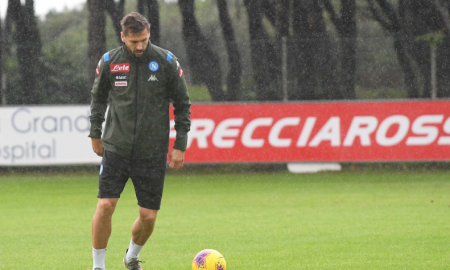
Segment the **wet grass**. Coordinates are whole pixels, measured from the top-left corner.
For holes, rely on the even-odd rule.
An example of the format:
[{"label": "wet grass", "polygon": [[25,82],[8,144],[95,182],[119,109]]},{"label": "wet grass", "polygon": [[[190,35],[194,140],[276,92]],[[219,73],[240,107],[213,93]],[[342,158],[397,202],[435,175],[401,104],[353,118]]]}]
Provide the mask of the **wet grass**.
[{"label": "wet grass", "polygon": [[407,92],[403,90],[394,88],[387,88],[369,89],[358,86],[356,88],[356,95],[357,99],[367,100],[374,99],[382,100],[397,99],[407,99],[408,97]]},{"label": "wet grass", "polygon": [[[191,261],[198,251],[208,248],[217,249],[225,256],[229,269],[448,269],[450,262],[450,172],[369,172],[324,173],[309,175],[296,175],[283,172],[245,173],[174,174],[167,176],[162,208],[159,215],[155,232],[141,254],[144,269],[191,269]],[[71,174],[0,175],[0,269],[87,269],[91,267],[91,247],[90,226],[96,203],[97,179],[96,174],[71,175]],[[107,251],[107,269],[124,269],[121,261],[130,239],[130,227],[137,214],[137,207],[133,189],[130,183],[123,193],[113,219],[113,232]]]},{"label": "wet grass", "polygon": [[209,93],[208,88],[203,86],[197,86],[193,85],[188,87],[189,95],[190,95],[190,99],[193,103],[198,102],[212,102],[211,97]]}]

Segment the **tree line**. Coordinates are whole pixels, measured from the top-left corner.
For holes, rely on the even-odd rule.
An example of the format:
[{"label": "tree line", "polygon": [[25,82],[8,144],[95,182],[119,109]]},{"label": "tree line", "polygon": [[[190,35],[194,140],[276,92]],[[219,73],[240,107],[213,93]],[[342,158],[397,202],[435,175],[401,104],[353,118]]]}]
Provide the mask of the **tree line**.
[{"label": "tree line", "polygon": [[[408,98],[430,98],[434,87],[438,97],[450,97],[450,0],[440,0],[337,0],[208,0],[215,1],[217,27],[220,31],[227,57],[227,71],[223,69],[216,43],[211,41],[198,19],[195,0],[178,0],[177,6],[181,20],[181,31],[191,83],[205,85],[212,100],[219,102],[242,100],[243,90],[243,52],[236,33],[236,14],[230,14],[230,4],[239,12],[237,16],[247,17],[239,23],[246,23],[252,75],[251,82],[255,93],[254,100],[262,101],[338,99],[356,99],[356,75],[358,71],[358,51],[364,44],[358,43],[360,18],[379,24],[392,39],[392,46],[403,75],[403,86]],[[8,0],[6,18],[0,22],[0,84],[2,92],[0,96],[3,104],[39,104],[47,101],[35,87],[39,85],[51,95],[64,95],[78,103],[88,103],[90,98],[89,91],[94,79],[94,70],[100,58],[107,50],[107,21],[110,17],[118,45],[120,42],[120,20],[125,14],[125,5],[132,1],[135,10],[146,16],[151,24],[151,42],[159,46],[164,35],[161,31],[161,0],[86,0],[87,19],[87,63],[82,75],[74,75],[73,83],[49,80],[49,74],[56,74],[66,67],[70,69],[71,63],[61,63],[66,56],[55,49],[43,56],[39,22],[34,13],[34,0]],[[66,26],[61,25],[56,31],[63,31]],[[17,58],[15,62],[7,61],[13,57]]]}]

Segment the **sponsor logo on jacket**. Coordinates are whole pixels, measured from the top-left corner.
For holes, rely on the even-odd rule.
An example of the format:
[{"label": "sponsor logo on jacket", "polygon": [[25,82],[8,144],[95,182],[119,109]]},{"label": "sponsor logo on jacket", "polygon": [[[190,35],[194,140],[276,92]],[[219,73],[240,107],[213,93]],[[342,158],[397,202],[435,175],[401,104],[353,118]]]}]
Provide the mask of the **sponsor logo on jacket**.
[{"label": "sponsor logo on jacket", "polygon": [[115,84],[115,86],[127,86],[127,81],[116,81]]},{"label": "sponsor logo on jacket", "polygon": [[101,61],[100,59],[96,68],[96,75],[99,76],[100,75],[100,71]]},{"label": "sponsor logo on jacket", "polygon": [[130,64],[128,63],[121,63],[117,64],[111,64],[110,67],[111,73],[115,73],[130,72]]}]

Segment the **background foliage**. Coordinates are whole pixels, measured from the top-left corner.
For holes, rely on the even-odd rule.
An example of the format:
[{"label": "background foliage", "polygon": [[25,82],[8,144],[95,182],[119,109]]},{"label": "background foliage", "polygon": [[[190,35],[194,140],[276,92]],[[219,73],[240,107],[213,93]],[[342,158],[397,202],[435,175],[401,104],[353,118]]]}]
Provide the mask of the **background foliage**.
[{"label": "background foliage", "polygon": [[[87,37],[88,12],[86,6],[81,10],[68,10],[61,12],[52,11],[43,18],[37,18],[42,45],[42,51],[38,61],[37,78],[35,90],[39,95],[41,104],[59,104],[84,103],[80,93],[89,92],[90,88],[88,84],[87,55],[88,42]],[[365,1],[357,1],[357,13],[356,17],[358,34],[357,41],[356,97],[361,99],[382,98],[404,98],[408,96],[403,82],[403,76],[393,46],[393,39],[370,14]],[[177,4],[160,1],[161,37],[161,46],[175,53],[179,58],[185,72],[193,101],[212,101],[207,88],[193,78],[187,59],[185,46],[182,35],[182,17]],[[242,63],[241,92],[238,99],[244,101],[257,99],[257,89],[252,73],[250,42],[246,8],[241,0],[229,1],[228,7],[234,28]],[[195,14],[203,34],[219,57],[222,71],[228,71],[227,52],[218,19],[218,12],[216,1],[208,0],[206,1],[195,1]],[[6,57],[5,65],[8,81],[6,104],[20,104],[19,90],[21,83],[16,53],[18,46],[12,43],[12,53]],[[119,46],[110,16],[107,16],[106,35],[107,51]],[[328,14],[323,13],[332,44],[338,44],[338,37]],[[137,10],[137,0],[126,0],[125,5],[125,13]],[[265,17],[264,24],[270,35],[274,38],[275,32],[273,25]],[[222,72],[223,80],[225,82],[226,72]]]}]

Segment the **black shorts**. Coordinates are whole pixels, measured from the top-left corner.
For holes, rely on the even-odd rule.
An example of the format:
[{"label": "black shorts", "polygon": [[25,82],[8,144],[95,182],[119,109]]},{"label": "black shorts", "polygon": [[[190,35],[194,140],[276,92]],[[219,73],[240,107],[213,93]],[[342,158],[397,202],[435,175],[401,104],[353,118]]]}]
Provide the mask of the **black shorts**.
[{"label": "black shorts", "polygon": [[129,178],[131,178],[133,183],[139,206],[150,209],[159,210],[160,208],[163,190],[166,167],[167,155],[150,159],[133,159],[125,158],[109,151],[105,151],[103,156],[99,178],[99,187],[98,198],[119,198]]}]

